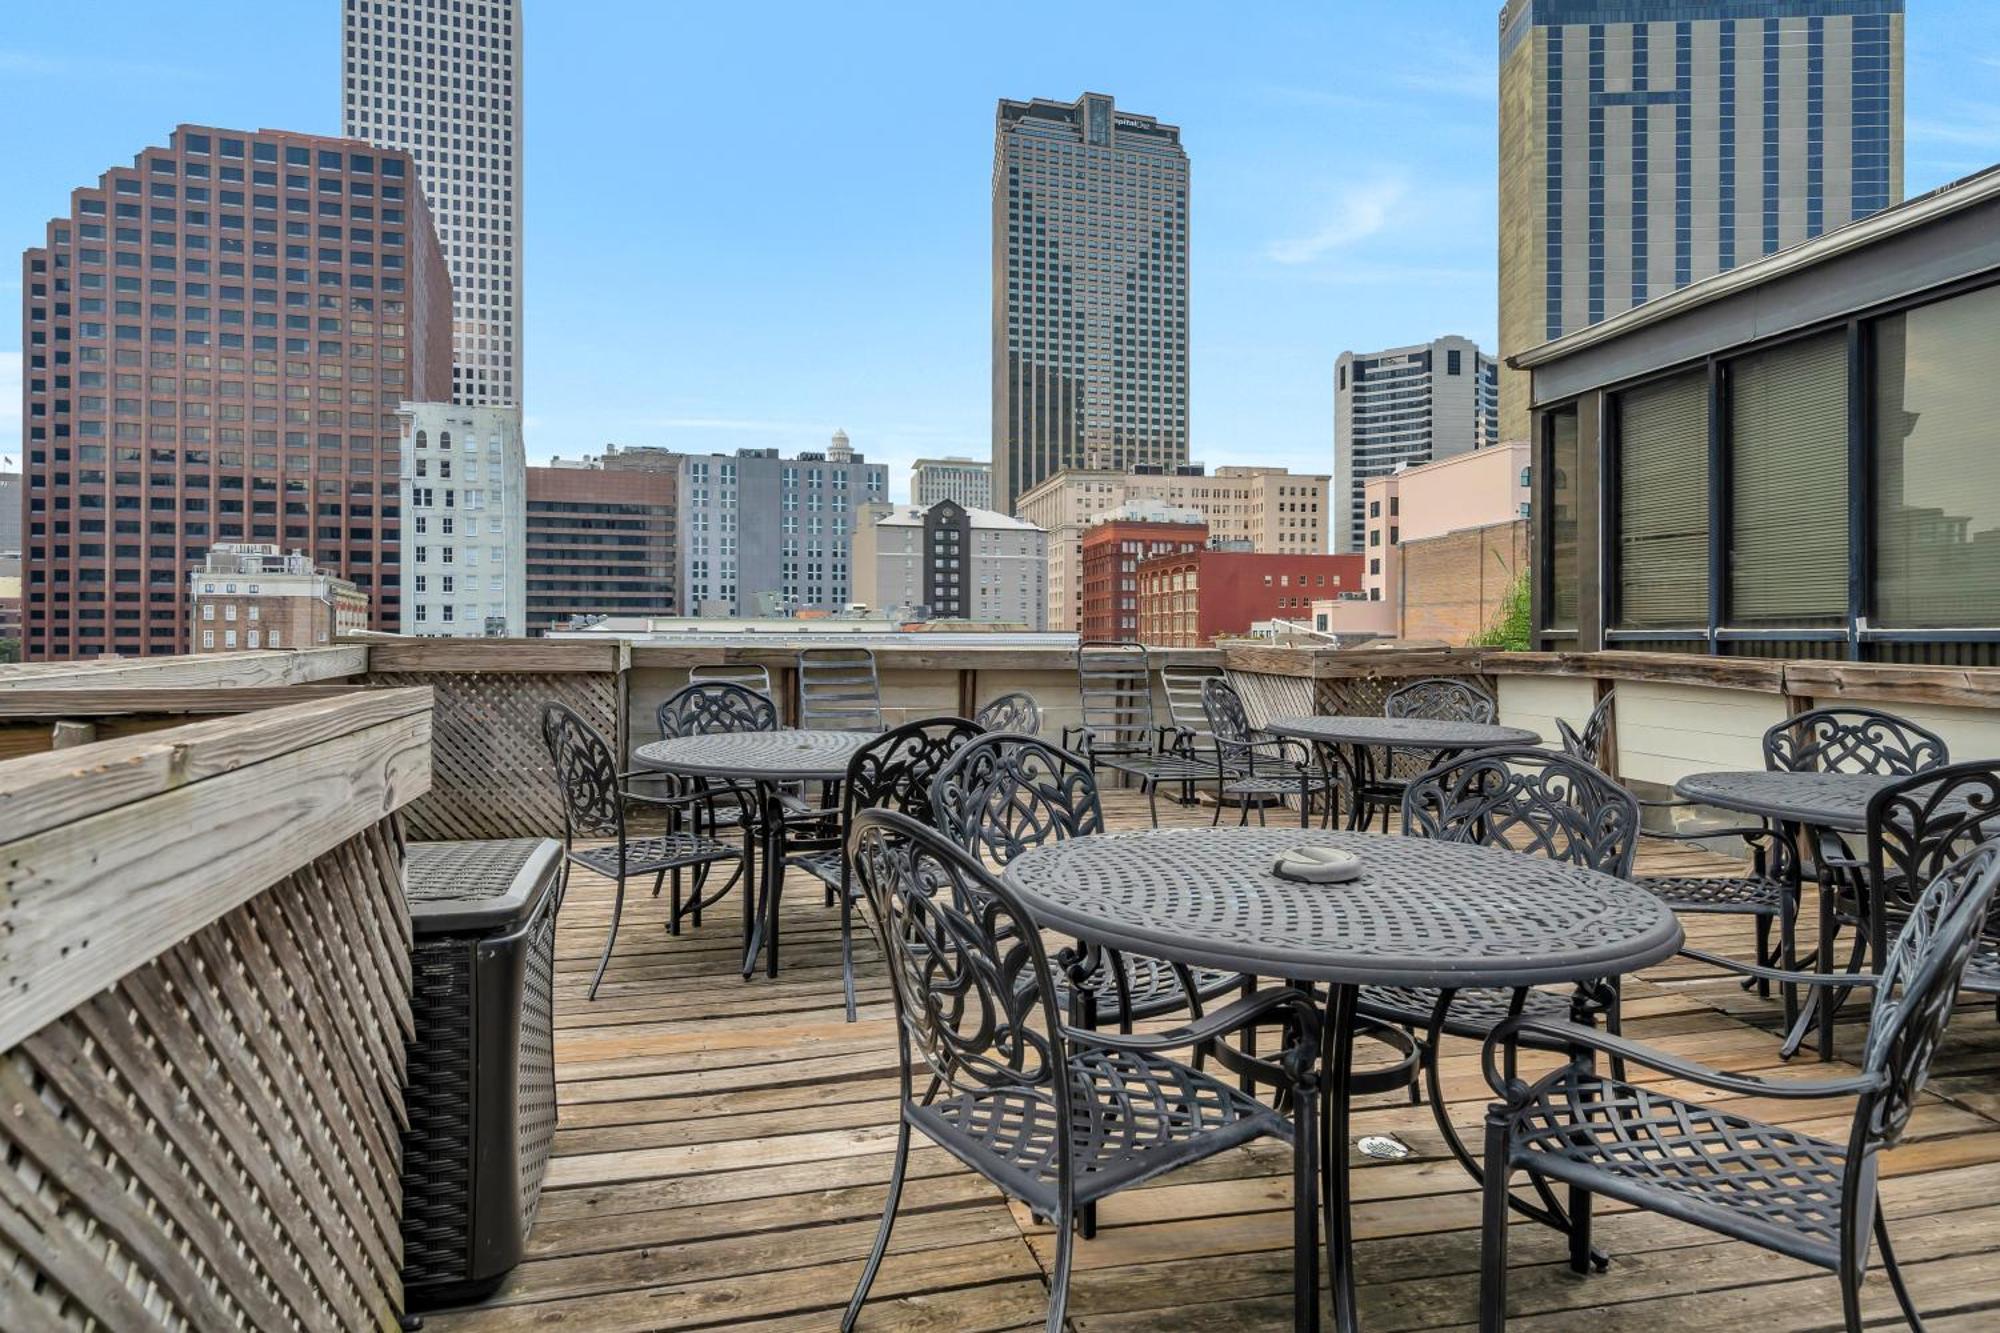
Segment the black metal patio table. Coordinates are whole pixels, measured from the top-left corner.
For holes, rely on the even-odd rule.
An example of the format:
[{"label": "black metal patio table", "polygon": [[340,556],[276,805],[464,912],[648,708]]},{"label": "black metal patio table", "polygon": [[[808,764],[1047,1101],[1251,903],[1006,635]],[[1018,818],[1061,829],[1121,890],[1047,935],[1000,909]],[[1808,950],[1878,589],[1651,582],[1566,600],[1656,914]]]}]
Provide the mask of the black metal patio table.
[{"label": "black metal patio table", "polygon": [[[1904,778],[1896,775],[1780,770],[1703,771],[1682,778],[1674,784],[1675,795],[1697,803],[1769,820],[1779,825],[1779,836],[1797,841],[1802,830],[1821,830],[1851,834],[1865,834],[1868,804],[1880,790]],[[1833,1009],[1822,1015],[1822,1006],[1837,1006],[1846,996],[1827,986],[1812,987],[1780,1049],[1781,1058],[1791,1058],[1817,1024],[1821,1030],[1821,1056],[1831,1058]],[[1815,950],[1815,964],[1822,974],[1832,972],[1831,940],[1820,940]],[[1787,887],[1795,904],[1800,888],[1800,860],[1790,858],[1790,882]],[[1796,967],[1795,959],[1782,959],[1783,966]]]},{"label": "black metal patio table", "polygon": [[758,895],[763,907],[753,923],[742,969],[746,978],[754,972],[758,953],[766,952],[767,975],[776,977],[779,963],[779,910],[785,867],[786,806],[783,787],[791,782],[842,782],[853,754],[881,733],[829,730],[778,729],[761,731],[714,733],[666,739],[637,747],[633,756],[636,766],[700,779],[755,784],[759,793],[758,827],[761,885]]},{"label": "black metal patio table", "polygon": [[[1683,941],[1680,923],[1659,899],[1614,876],[1499,848],[1345,831],[1202,828],[1104,834],[1044,845],[1013,859],[1004,874],[1042,925],[1096,943],[1190,965],[1325,985],[1327,993],[1326,1105],[1321,1119],[1324,1211],[1334,1312],[1339,1329],[1356,1327],[1347,1150],[1357,992],[1364,985],[1425,986],[1452,990],[1577,982],[1621,975],[1672,957]],[[1294,882],[1271,873],[1280,853],[1301,846],[1329,846],[1356,853],[1363,862],[1360,877],[1337,886]]]},{"label": "black metal patio table", "polygon": [[1509,726],[1453,720],[1356,715],[1272,716],[1261,729],[1275,735],[1301,740],[1328,751],[1348,776],[1350,793],[1347,826],[1351,831],[1365,828],[1371,808],[1361,797],[1374,783],[1373,749],[1423,751],[1440,763],[1464,751],[1502,745],[1539,744],[1542,737],[1530,730]]}]

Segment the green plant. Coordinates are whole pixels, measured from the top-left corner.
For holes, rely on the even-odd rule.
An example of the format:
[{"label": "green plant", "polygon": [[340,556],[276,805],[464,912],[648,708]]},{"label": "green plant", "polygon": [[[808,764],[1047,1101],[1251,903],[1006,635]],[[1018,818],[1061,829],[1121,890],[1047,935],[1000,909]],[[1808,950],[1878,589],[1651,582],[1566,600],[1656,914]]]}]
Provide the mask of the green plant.
[{"label": "green plant", "polygon": [[1471,646],[1526,652],[1530,645],[1531,597],[1528,575],[1524,572],[1514,579],[1503,596],[1498,610],[1493,620],[1483,632],[1472,640]]}]

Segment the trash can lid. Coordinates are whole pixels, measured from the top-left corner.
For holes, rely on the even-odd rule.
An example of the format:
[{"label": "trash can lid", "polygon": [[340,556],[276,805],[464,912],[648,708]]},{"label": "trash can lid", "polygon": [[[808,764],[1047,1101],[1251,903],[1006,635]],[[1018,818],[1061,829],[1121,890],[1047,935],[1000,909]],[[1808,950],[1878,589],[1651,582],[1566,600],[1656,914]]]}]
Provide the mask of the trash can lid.
[{"label": "trash can lid", "polygon": [[560,857],[560,844],[551,838],[515,839],[408,843],[406,850],[405,892],[415,934],[470,932],[514,925],[526,919],[538,904],[542,889],[553,884]]}]

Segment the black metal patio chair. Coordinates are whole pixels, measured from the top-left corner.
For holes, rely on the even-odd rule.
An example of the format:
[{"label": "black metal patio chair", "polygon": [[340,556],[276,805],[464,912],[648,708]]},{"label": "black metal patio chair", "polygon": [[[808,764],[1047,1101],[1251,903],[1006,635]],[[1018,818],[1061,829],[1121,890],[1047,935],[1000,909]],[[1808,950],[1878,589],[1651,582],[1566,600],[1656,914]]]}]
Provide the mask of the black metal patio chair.
[{"label": "black metal patio chair", "polygon": [[[695,680],[660,703],[655,710],[656,727],[662,739],[711,734],[772,730],[778,726],[777,708],[768,695],[722,679]],[[755,785],[685,778],[659,770],[631,774],[632,780],[663,784],[669,792],[726,791],[737,794],[737,800],[720,802],[715,807],[715,831],[738,825],[743,837],[743,857],[732,877],[711,895],[702,893],[707,871],[699,867],[693,874],[692,899],[683,905],[678,875],[672,885],[669,925],[670,933],[679,935],[683,918],[699,929],[704,909],[715,904],[740,880],[756,885],[756,822],[762,807]],[[745,932],[753,930],[755,909],[752,893],[745,892]]]},{"label": "black metal patio chair", "polygon": [[[1599,770],[1566,756],[1534,746],[1509,746],[1462,755],[1411,780],[1402,800],[1403,835],[1499,847],[1586,867],[1623,878],[1630,876],[1639,837],[1638,801]],[[1615,1032],[1619,1021],[1619,980],[1613,976],[1563,991],[1543,988],[1450,990],[1432,987],[1362,986],[1356,1008],[1365,1017],[1400,1025],[1417,1037],[1419,1069],[1436,1124],[1450,1151],[1476,1180],[1481,1167],[1453,1124],[1440,1081],[1439,1056],[1443,1034],[1482,1041],[1501,1024],[1522,1016],[1585,1022],[1601,1019]],[[1546,1196],[1541,1207],[1516,1199],[1520,1212],[1563,1230],[1569,1226],[1558,1200]]]},{"label": "black metal patio chair", "polygon": [[1603,768],[1603,750],[1612,721],[1615,691],[1608,691],[1596,703],[1581,730],[1576,729],[1565,719],[1556,719],[1562,749],[1564,753],[1594,767]]},{"label": "black metal patio chair", "polygon": [[1330,816],[1334,803],[1334,784],[1329,771],[1316,765],[1312,748],[1299,741],[1274,736],[1252,726],[1239,693],[1219,675],[1203,682],[1202,703],[1216,759],[1216,808],[1212,823],[1219,823],[1224,806],[1233,803],[1239,807],[1239,824],[1246,824],[1251,806],[1258,808],[1260,825],[1265,823],[1269,804],[1297,801],[1300,827],[1308,827],[1315,796],[1324,800],[1323,810]]},{"label": "black metal patio chair", "polygon": [[[1085,759],[1041,739],[994,733],[973,740],[956,753],[935,780],[931,804],[940,830],[970,853],[1002,867],[1028,849],[1053,840],[1103,833],[1107,830],[1096,782]],[[1202,1002],[1240,988],[1243,978],[1238,974],[1187,968],[1161,960],[1095,948],[1064,951],[1057,993],[1074,1022],[1092,1027],[1107,1013],[1115,1015],[1121,1030],[1129,1031],[1134,1021],[1188,1009],[1199,1017]]]},{"label": "black metal patio chair", "polygon": [[[1499,711],[1493,697],[1469,681],[1447,677],[1419,678],[1390,691],[1383,701],[1384,717],[1493,724]],[[1443,762],[1447,755],[1441,751],[1425,755],[1402,755],[1387,749],[1378,756],[1373,749],[1359,749],[1360,773],[1351,798],[1367,813],[1362,826],[1372,825],[1375,810],[1381,812],[1384,832],[1389,831],[1392,814],[1399,808],[1413,771],[1421,773]]]},{"label": "black metal patio chair", "polygon": [[[1568,1188],[1572,1268],[1588,1271],[1591,1200],[1599,1194],[1832,1270],[1840,1279],[1845,1329],[1858,1333],[1871,1228],[1902,1312],[1913,1329],[1923,1325],[1895,1258],[1878,1196],[1881,1154],[1901,1140],[1949,1018],[1964,974],[1987,929],[2000,876],[2000,842],[1988,842],[1942,870],[1915,901],[1875,977],[1801,979],[1871,986],[1874,998],[1861,1073],[1818,1081],[1774,1081],[1716,1070],[1594,1028],[1525,1015],[1496,1027],[1483,1048],[1485,1074],[1498,1099],[1487,1113],[1481,1304],[1482,1333],[1505,1329],[1509,1179],[1514,1170]],[[1857,1100],[1844,1145],[1596,1071],[1598,1054],[1724,1093],[1765,1099],[1806,1100],[1851,1096]],[[1495,1060],[1523,1040],[1568,1049],[1572,1059],[1530,1085]]]},{"label": "black metal patio chair", "polygon": [[[899,1037],[901,1086],[895,1156],[880,1228],[840,1327],[852,1331],[885,1255],[899,1206],[913,1130],[938,1144],[1005,1193],[1054,1223],[1057,1253],[1050,1279],[1047,1329],[1063,1330],[1077,1225],[1098,1200],[1260,1137],[1276,1137],[1293,1145],[1294,1299],[1297,1327],[1315,1326],[1318,1308],[1316,1011],[1308,996],[1286,987],[1263,991],[1169,1032],[1139,1036],[1105,1034],[1066,1024],[1037,926],[1007,886],[946,838],[899,811],[867,810],[856,816],[849,854],[888,962]],[[1226,1034],[1281,1021],[1290,1035],[1282,1061],[1265,1067],[1286,1094],[1289,1116],[1166,1053],[1213,1043]]]},{"label": "black metal patio chair", "polygon": [[1031,694],[1016,691],[998,696],[979,708],[974,714],[972,720],[985,730],[1026,735],[1039,735],[1042,717],[1040,708]]},{"label": "black metal patio chair", "polygon": [[[1864,958],[1879,966],[1890,940],[1915,911],[1925,885],[1974,847],[2000,835],[2000,762],[1988,760],[1956,764],[1928,770],[1884,788],[1871,799],[1867,820],[1867,890],[1858,900],[1844,895],[1836,900],[1835,910],[1868,944],[1865,952],[1857,950],[1848,970],[1856,970]],[[2000,920],[1989,915],[1969,961],[1962,988],[2000,1000]]]},{"label": "black metal patio chair", "polygon": [[[676,875],[690,867],[712,867],[718,862],[742,859],[742,851],[715,838],[717,803],[736,799],[739,818],[747,824],[748,814],[733,793],[695,790],[666,796],[638,795],[629,790],[608,743],[579,714],[561,703],[549,702],[542,709],[542,731],[553,765],[564,812],[564,857],[562,891],[566,893],[570,866],[576,863],[615,882],[615,894],[606,942],[586,998],[594,999],[611,957],[620,922],[627,878],[654,875],[653,895],[657,897],[668,873]],[[660,815],[667,826],[657,835],[634,835],[628,827],[627,807],[631,804]],[[578,847],[578,838],[610,838],[609,846]]]},{"label": "black metal patio chair", "polygon": [[1136,783],[1147,797],[1150,821],[1157,827],[1159,786],[1179,786],[1213,777],[1208,761],[1181,750],[1175,728],[1158,724],[1154,708],[1151,656],[1142,645],[1118,642],[1086,642],[1079,647],[1077,660],[1081,725],[1062,729],[1062,747],[1084,756],[1092,773],[1107,770]]},{"label": "black metal patio chair", "polygon": [[856,731],[878,731],[884,729],[877,666],[874,654],[869,649],[848,647],[805,648],[797,654],[799,723],[802,728]]},{"label": "black metal patio chair", "polygon": [[[979,723],[956,717],[942,716],[908,723],[893,729],[859,749],[849,761],[842,787],[842,828],[848,830],[861,810],[890,808],[935,826],[931,803],[933,782],[952,756],[986,731]],[[852,938],[853,907],[860,894],[843,841],[829,848],[823,846],[791,857],[788,863],[808,872],[836,891],[841,911],[842,974],[847,1019],[851,1022],[857,1017]]]}]

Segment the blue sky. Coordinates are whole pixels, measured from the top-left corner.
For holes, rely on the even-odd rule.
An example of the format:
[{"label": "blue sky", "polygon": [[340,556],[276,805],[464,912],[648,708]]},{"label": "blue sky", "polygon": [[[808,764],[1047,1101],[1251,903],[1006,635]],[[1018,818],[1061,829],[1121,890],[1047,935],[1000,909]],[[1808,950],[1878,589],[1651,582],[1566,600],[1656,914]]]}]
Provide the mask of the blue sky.
[{"label": "blue sky", "polygon": [[[1192,162],[1192,441],[1197,460],[1331,469],[1332,366],[1337,354],[1463,332],[1491,346],[1494,328],[1495,0],[1052,7],[526,0],[526,399],[530,460],[595,451],[608,441],[698,449],[818,447],[836,426],[899,473],[922,454],[987,452],[989,437],[989,193],[994,99],[1110,92],[1123,107],[1180,125]],[[35,242],[70,190],[187,122],[338,131],[338,0],[100,0],[86,9],[14,2],[0,8],[0,250]],[[1909,0],[1906,187],[1913,194],[2000,159],[2000,6],[1975,0]],[[0,454],[18,441],[19,324],[0,318]],[[0,307],[19,308],[19,266],[0,264]]]}]

